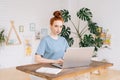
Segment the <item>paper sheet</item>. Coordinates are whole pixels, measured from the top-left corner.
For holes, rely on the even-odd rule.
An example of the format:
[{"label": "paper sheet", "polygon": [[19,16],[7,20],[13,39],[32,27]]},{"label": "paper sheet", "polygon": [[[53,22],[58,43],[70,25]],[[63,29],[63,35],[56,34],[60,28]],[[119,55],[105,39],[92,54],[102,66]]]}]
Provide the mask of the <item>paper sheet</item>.
[{"label": "paper sheet", "polygon": [[37,72],[47,73],[52,74],[57,74],[62,71],[62,69],[54,68],[46,67],[42,67],[38,69],[35,71]]}]

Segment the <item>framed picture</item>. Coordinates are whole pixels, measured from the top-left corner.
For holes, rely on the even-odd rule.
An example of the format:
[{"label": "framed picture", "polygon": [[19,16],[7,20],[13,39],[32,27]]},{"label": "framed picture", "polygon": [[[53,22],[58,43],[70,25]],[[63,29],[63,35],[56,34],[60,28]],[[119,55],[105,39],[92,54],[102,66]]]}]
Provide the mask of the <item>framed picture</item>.
[{"label": "framed picture", "polygon": [[43,37],[47,35],[48,35],[48,28],[41,28],[41,34]]},{"label": "framed picture", "polygon": [[22,43],[20,38],[18,34],[16,28],[15,30],[14,21],[11,21],[11,26],[9,31],[8,34],[6,41],[6,45],[17,45]]},{"label": "framed picture", "polygon": [[19,27],[19,32],[24,32],[24,27],[25,26],[21,25]]},{"label": "framed picture", "polygon": [[30,31],[35,31],[35,27],[36,27],[35,23],[30,23]]}]

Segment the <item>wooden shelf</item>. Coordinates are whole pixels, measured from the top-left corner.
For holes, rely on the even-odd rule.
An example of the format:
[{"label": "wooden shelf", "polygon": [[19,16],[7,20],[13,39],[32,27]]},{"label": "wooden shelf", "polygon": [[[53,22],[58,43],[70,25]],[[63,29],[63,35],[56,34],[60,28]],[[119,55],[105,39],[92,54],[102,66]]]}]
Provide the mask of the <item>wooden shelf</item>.
[{"label": "wooden shelf", "polygon": [[[6,42],[6,45],[16,45],[17,44],[17,45],[22,43],[18,34],[14,26],[14,21],[10,21],[11,23],[11,25],[8,35]],[[12,42],[14,43],[9,43],[10,37],[12,35],[11,32],[14,31],[18,41],[18,43],[16,43]]]}]

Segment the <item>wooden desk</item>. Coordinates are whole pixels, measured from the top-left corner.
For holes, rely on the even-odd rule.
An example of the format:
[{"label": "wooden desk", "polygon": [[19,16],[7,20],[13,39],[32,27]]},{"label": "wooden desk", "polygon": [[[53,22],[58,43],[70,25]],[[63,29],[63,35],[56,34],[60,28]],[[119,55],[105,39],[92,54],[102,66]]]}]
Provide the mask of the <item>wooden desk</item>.
[{"label": "wooden desk", "polygon": [[49,74],[36,72],[34,71],[37,69],[44,66],[45,67],[54,67],[49,64],[32,64],[28,65],[18,66],[15,68],[17,69],[24,72],[34,75],[39,77],[46,78],[48,80],[62,80],[62,79],[76,76],[90,72],[92,72],[96,70],[103,69],[111,66],[114,64],[105,62],[92,61],[92,63],[87,67],[80,67],[68,69],[64,69],[58,74],[57,75],[53,74]]}]

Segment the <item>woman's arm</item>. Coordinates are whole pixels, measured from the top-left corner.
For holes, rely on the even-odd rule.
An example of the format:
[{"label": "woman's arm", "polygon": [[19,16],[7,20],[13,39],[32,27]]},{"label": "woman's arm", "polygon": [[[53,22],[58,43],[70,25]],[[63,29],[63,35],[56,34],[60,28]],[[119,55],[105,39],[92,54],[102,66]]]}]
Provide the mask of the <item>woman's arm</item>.
[{"label": "woman's arm", "polygon": [[39,55],[35,55],[35,62],[38,63],[61,63],[59,64],[63,63],[63,60],[61,59],[56,60],[48,59],[44,58]]}]

